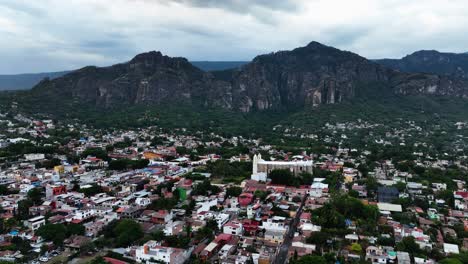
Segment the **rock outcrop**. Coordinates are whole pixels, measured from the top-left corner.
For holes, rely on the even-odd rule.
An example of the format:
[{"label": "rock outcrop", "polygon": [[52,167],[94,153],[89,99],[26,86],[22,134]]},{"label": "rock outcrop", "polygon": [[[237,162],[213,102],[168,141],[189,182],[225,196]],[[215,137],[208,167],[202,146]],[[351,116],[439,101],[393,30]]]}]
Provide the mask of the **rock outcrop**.
[{"label": "rock outcrop", "polygon": [[309,45],[289,51],[282,51],[258,56],[251,62],[237,69],[220,72],[205,72],[195,67],[183,58],[173,58],[163,55],[159,52],[151,52],[140,54],[128,62],[103,68],[93,67],[86,67],[53,80],[44,80],[31,90],[32,95],[59,101],[64,98],[68,98],[94,104],[98,107],[110,107],[140,104],[178,104],[197,105],[207,107],[219,107],[238,111],[247,112],[278,108],[297,108],[337,103],[356,97],[356,90],[361,84],[381,82],[395,93],[406,95],[413,94],[449,95],[466,97],[468,93],[468,81],[460,78],[427,74],[412,74],[391,69],[353,53],[326,46],[312,41]]},{"label": "rock outcrop", "polygon": [[450,53],[440,52],[433,50],[424,50],[415,52],[400,59],[389,59],[375,60],[380,64],[392,69],[398,70],[404,72],[414,72],[438,74],[461,78],[468,78],[468,53]]}]

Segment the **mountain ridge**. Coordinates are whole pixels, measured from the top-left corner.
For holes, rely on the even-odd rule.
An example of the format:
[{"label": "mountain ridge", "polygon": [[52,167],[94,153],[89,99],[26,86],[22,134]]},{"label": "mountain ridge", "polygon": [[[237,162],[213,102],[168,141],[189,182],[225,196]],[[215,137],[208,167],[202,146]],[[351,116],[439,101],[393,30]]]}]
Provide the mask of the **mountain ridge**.
[{"label": "mountain ridge", "polygon": [[400,59],[386,59],[374,60],[378,63],[390,68],[404,72],[417,72],[438,74],[451,76],[461,78],[468,78],[468,53],[462,53],[440,52],[436,50],[419,50]]},{"label": "mountain ridge", "polygon": [[[49,72],[31,73],[9,74],[0,74],[0,91],[28,90],[39,83],[39,82],[45,78],[54,79],[62,76],[73,71],[72,69],[68,71]],[[188,61],[193,65],[205,71],[221,71],[229,69],[236,68],[248,63],[248,61]]]},{"label": "mountain ridge", "polygon": [[288,51],[281,51],[256,56],[251,62],[234,69],[211,72],[204,71],[192,65],[187,59],[178,57],[169,57],[155,51],[139,54],[127,62],[105,67],[86,67],[53,80],[45,80],[34,87],[29,94],[32,98],[51,101],[54,105],[66,100],[93,105],[97,108],[107,108],[145,104],[163,104],[167,103],[219,108],[247,113],[272,109],[293,109],[337,103],[354,98],[361,86],[380,83],[385,85],[375,85],[373,93],[408,95],[426,95],[466,97],[468,93],[468,80],[453,77],[419,73],[407,73],[392,69],[351,52],[345,51],[316,42],[312,42],[305,46]]}]

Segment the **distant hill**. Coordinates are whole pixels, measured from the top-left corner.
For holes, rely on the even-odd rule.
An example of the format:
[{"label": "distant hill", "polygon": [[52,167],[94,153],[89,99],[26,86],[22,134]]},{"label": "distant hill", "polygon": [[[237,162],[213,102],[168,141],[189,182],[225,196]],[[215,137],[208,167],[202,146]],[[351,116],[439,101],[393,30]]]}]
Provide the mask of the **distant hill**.
[{"label": "distant hill", "polygon": [[446,75],[464,78],[468,78],[468,53],[453,53],[441,52],[434,50],[421,50],[406,56],[400,59],[386,59],[374,60],[377,62],[387,67],[404,72],[415,72],[432,73],[442,75]]},{"label": "distant hill", "polygon": [[[62,71],[60,72],[55,72],[33,73],[20,74],[4,75],[0,75],[0,91],[7,90],[23,90],[30,89],[41,81],[45,78],[54,79],[62,76],[72,71]],[[248,63],[247,61],[191,61],[191,64],[205,71],[218,71],[236,68]]]},{"label": "distant hill", "polygon": [[71,71],[60,71],[62,72],[57,72],[35,73],[20,74],[8,75],[0,75],[0,91],[7,90],[23,90],[30,89],[41,81],[45,78],[54,79],[63,76]]},{"label": "distant hill", "polygon": [[406,73],[390,69],[351,52],[343,51],[314,41],[306,46],[287,51],[280,51],[255,57],[252,61],[239,68],[220,71],[205,71],[195,66],[184,58],[166,56],[156,51],[139,54],[129,61],[107,67],[88,66],[55,79],[42,81],[29,91],[18,95],[16,99],[18,106],[34,108],[34,112],[46,111],[54,113],[75,111],[85,104],[87,109],[99,112],[103,109],[122,108],[145,105],[150,106],[174,105],[187,107],[192,109],[205,108],[213,108],[245,113],[268,110],[295,110],[327,104],[335,104],[354,99],[367,98],[372,96],[389,97],[396,95],[428,95],[437,96],[468,97],[468,80],[442,75],[414,73]]},{"label": "distant hill", "polygon": [[230,69],[237,68],[248,63],[248,61],[191,61],[190,63],[195,66],[205,71],[218,71]]}]

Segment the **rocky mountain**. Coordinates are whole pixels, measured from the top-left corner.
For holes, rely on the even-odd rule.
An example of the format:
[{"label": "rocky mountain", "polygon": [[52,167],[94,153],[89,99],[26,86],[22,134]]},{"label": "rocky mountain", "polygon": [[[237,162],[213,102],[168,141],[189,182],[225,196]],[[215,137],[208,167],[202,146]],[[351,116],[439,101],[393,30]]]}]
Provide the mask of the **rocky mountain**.
[{"label": "rocky mountain", "polygon": [[[30,73],[20,74],[8,74],[0,75],[0,91],[5,90],[25,90],[30,89],[36,85],[42,80],[46,78],[53,79],[60,77],[72,71],[61,71],[59,72]],[[190,61],[190,63],[196,67],[205,71],[217,71],[230,69],[237,68],[249,62],[245,61]]]},{"label": "rocky mountain", "polygon": [[299,108],[324,104],[332,104],[351,99],[357,95],[361,86],[367,86],[377,83],[384,84],[376,87],[374,93],[411,94],[451,95],[464,97],[468,95],[468,80],[430,74],[416,74],[399,72],[350,52],[344,51],[315,42],[312,42],[306,46],[289,51],[282,51],[258,56],[251,62],[239,68],[222,71],[206,72],[194,66],[184,58],[173,58],[163,55],[159,52],[151,52],[140,54],[128,62],[103,68],[93,67],[86,67],[53,80],[44,80],[31,90],[32,97],[57,103],[67,99],[94,104],[98,107],[110,108],[125,105],[152,104],[175,104],[196,105],[206,107],[217,107],[244,112],[259,111],[269,109]]},{"label": "rocky mountain", "polygon": [[400,59],[387,59],[377,60],[375,61],[387,67],[404,72],[420,72],[454,76],[464,78],[468,78],[468,53],[445,53],[432,50],[422,50],[406,56]]},{"label": "rocky mountain", "polygon": [[216,90],[221,90],[226,84],[213,78],[211,74],[203,71],[193,65],[184,58],[173,58],[163,55],[159,52],[152,51],[138,55],[128,62],[107,67],[97,67],[91,66],[80,69],[53,80],[45,79],[32,89],[31,93],[38,98],[51,98],[51,100],[70,99],[77,99],[81,102],[94,104],[98,106],[108,107],[146,103],[157,104],[167,102],[176,103],[199,103],[206,105],[224,99],[215,93]]}]

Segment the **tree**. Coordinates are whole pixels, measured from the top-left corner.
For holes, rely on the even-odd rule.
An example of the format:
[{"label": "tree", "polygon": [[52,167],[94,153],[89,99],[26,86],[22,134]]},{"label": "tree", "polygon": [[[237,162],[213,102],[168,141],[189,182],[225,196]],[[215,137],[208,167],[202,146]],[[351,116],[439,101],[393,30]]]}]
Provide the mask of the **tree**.
[{"label": "tree", "polygon": [[268,195],[268,192],[260,190],[256,190],[254,193],[254,196],[262,201],[264,201]]},{"label": "tree", "polygon": [[362,252],[362,248],[360,244],[356,243],[352,243],[351,246],[351,250],[356,253],[360,253]]},{"label": "tree", "polygon": [[272,170],[268,175],[268,179],[269,177],[271,179],[271,183],[276,184],[286,185],[290,185],[294,181],[294,177],[290,170],[284,169],[274,169],[276,170]]},{"label": "tree", "polygon": [[405,251],[411,254],[419,253],[421,250],[419,246],[415,241],[415,238],[411,236],[407,236],[409,237],[404,237],[401,242],[397,243],[396,248],[397,250],[401,251]]},{"label": "tree", "polygon": [[368,192],[376,192],[378,188],[379,185],[377,179],[375,177],[369,176],[368,176],[365,183],[366,184],[366,188]]},{"label": "tree", "polygon": [[34,204],[28,199],[24,200],[18,201],[18,206],[17,213],[16,215],[19,220],[25,220],[29,218],[29,208]]},{"label": "tree", "polygon": [[100,256],[98,257],[97,257],[93,259],[89,262],[87,263],[90,264],[107,264],[108,262],[104,260],[104,258]]},{"label": "tree", "polygon": [[0,185],[0,195],[8,195],[10,192],[7,186],[5,185]]},{"label": "tree", "polygon": [[327,263],[324,257],[320,256],[308,255],[302,257],[297,260],[293,260],[289,263],[294,264],[308,264],[312,263],[317,264],[327,264]]},{"label": "tree", "polygon": [[137,240],[143,237],[143,232],[142,228],[140,224],[132,220],[128,219],[124,219],[124,220],[119,221],[115,228],[113,229],[113,233],[116,237],[116,240],[117,246],[125,247],[130,245]]},{"label": "tree", "polygon": [[66,231],[67,233],[66,227],[62,224],[46,224],[42,226],[37,230],[37,234],[46,240],[51,241],[56,245],[62,245],[64,240],[66,237]]},{"label": "tree", "polygon": [[236,197],[240,196],[241,192],[242,194],[242,189],[241,187],[233,186],[232,187],[228,187],[226,191],[226,196],[229,197]]},{"label": "tree", "polygon": [[461,261],[455,258],[447,258],[442,260],[438,263],[443,264],[464,264]]},{"label": "tree", "polygon": [[144,168],[149,164],[149,160],[145,159],[134,160],[126,159],[118,159],[116,160],[110,160],[108,168],[111,170],[118,170],[135,169],[140,169]]},{"label": "tree", "polygon": [[218,186],[212,185],[208,179],[207,179],[202,182],[197,184],[196,184],[192,191],[191,195],[202,195],[206,196],[207,195],[216,194],[220,192],[221,190]]},{"label": "tree", "polygon": [[349,190],[348,194],[350,194],[348,195],[354,198],[358,198],[359,196],[359,192],[355,190]]},{"label": "tree", "polygon": [[83,193],[84,195],[88,197],[103,192],[102,187],[95,183],[90,186],[92,187],[84,188],[80,188],[79,192]]},{"label": "tree", "polygon": [[211,219],[207,221],[206,222],[206,227],[212,230],[217,231],[219,230],[218,223],[215,221],[217,220]]},{"label": "tree", "polygon": [[379,238],[378,236],[377,244],[383,246],[394,246],[395,242],[393,238],[389,237],[385,237],[381,236]]},{"label": "tree", "polygon": [[206,238],[212,239],[214,236],[214,231],[210,228],[205,226],[205,227],[200,228],[196,233],[194,238],[195,238],[196,241],[200,241]]},{"label": "tree", "polygon": [[96,157],[105,160],[109,160],[109,158],[107,152],[101,148],[87,148],[86,150],[82,152],[81,156],[85,158],[85,157],[90,156]]},{"label": "tree", "polygon": [[85,227],[81,224],[76,224],[72,223],[66,226],[67,232],[67,236],[76,235],[84,235],[85,233]]},{"label": "tree", "polygon": [[18,236],[13,236],[11,240],[11,243],[15,245],[16,249],[21,251],[22,254],[27,254],[31,249],[31,247],[29,241],[25,240]]},{"label": "tree", "polygon": [[153,210],[161,210],[165,209],[166,210],[170,210],[174,208],[177,204],[178,203],[178,199],[174,197],[172,198],[160,198],[153,201],[152,202],[148,207],[148,209]]},{"label": "tree", "polygon": [[4,222],[4,228],[7,230],[9,230],[14,227],[18,225],[18,222],[16,218],[10,218],[5,221]]},{"label": "tree", "polygon": [[165,236],[164,232],[162,230],[158,230],[153,233],[152,234],[152,238],[157,241],[161,241],[164,240]]},{"label": "tree", "polygon": [[313,183],[313,180],[314,178],[312,174],[307,172],[302,172],[299,174],[299,178],[300,180],[302,185],[309,185]]},{"label": "tree", "polygon": [[318,248],[322,249],[325,246],[330,235],[328,233],[319,231],[320,232],[314,232],[306,239],[307,243],[311,244],[315,244]]},{"label": "tree", "polygon": [[32,188],[34,189],[29,190],[27,194],[28,199],[34,204],[32,205],[38,205],[42,203],[42,193],[41,189],[37,188]]}]

